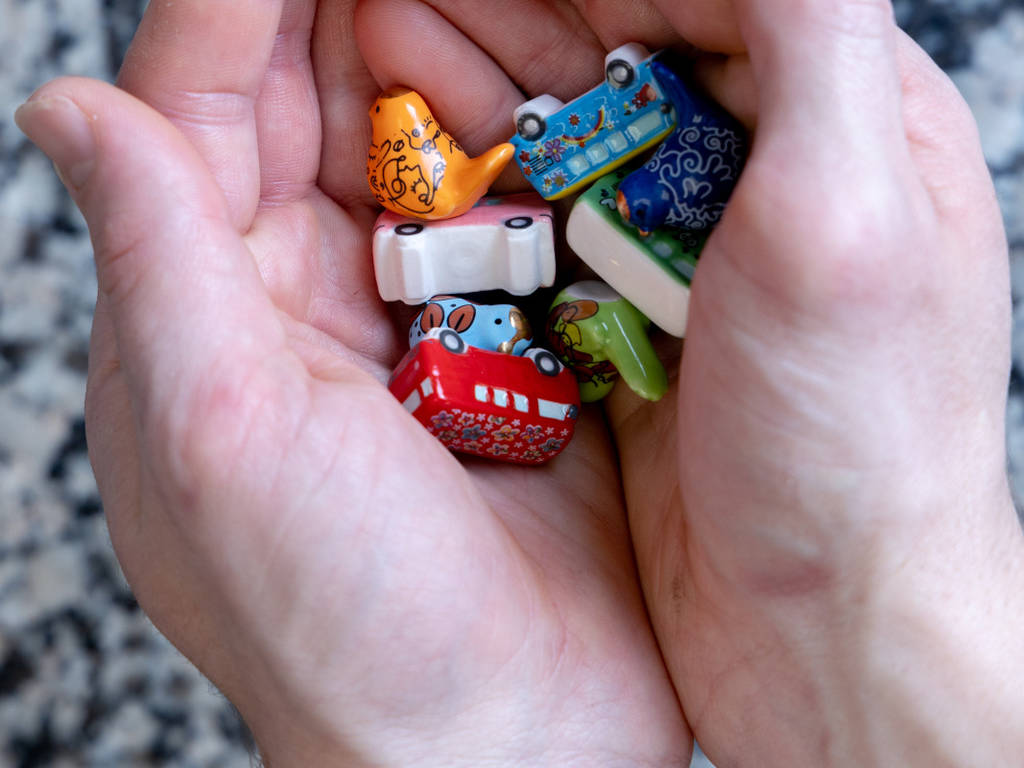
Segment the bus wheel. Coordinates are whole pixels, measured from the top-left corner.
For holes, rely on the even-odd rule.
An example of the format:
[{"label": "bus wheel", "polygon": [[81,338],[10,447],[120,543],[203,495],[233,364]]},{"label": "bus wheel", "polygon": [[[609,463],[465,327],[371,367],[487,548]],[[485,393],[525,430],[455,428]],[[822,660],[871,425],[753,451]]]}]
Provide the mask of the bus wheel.
[{"label": "bus wheel", "polygon": [[554,354],[546,350],[539,350],[532,356],[533,361],[539,372],[546,376],[555,376],[561,371],[562,366]]},{"label": "bus wheel", "polygon": [[449,351],[456,354],[460,354],[464,352],[466,348],[465,340],[454,330],[444,329],[439,335],[439,340],[442,346]]}]

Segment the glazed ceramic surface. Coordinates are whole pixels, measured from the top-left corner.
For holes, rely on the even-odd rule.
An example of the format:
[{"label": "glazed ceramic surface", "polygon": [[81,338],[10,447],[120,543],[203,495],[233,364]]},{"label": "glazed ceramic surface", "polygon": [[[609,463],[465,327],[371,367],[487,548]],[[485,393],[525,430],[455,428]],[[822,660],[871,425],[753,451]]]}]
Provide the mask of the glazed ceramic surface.
[{"label": "glazed ceramic surface", "polygon": [[[648,53],[641,46],[630,44],[610,52],[606,60],[607,75],[604,82],[565,105],[550,97],[533,100],[517,111],[517,133],[509,140],[515,147],[516,162],[532,185],[545,199],[556,199],[577,191],[596,178],[656,144],[673,129],[676,117],[671,102],[652,73],[650,55],[639,60],[638,52]],[[528,108],[535,102],[541,105],[535,112]],[[624,71],[627,75],[616,80],[615,73]]]},{"label": "glazed ceramic surface", "polygon": [[481,304],[452,296],[439,296],[433,298],[413,321],[409,334],[410,348],[416,347],[434,328],[447,328],[453,330],[470,346],[488,351],[518,355],[524,353],[532,340],[532,332],[528,320],[519,308],[510,304]]},{"label": "glazed ceramic surface", "polygon": [[661,59],[651,61],[651,70],[674,107],[677,118],[676,128],[659,146],[650,160],[623,180],[619,186],[618,206],[622,216],[645,233],[666,226],[698,230],[708,229],[719,221],[745,161],[747,146],[744,129],[735,119],[688,83]]},{"label": "glazed ceramic surface", "polygon": [[515,295],[528,295],[540,287],[553,285],[555,277],[555,253],[552,208],[533,192],[513,195],[481,198],[468,212],[456,218],[434,221],[426,221],[385,211],[378,217],[373,232],[373,258],[378,291],[385,301],[401,300],[410,304],[421,304],[436,294],[465,293],[501,289]]},{"label": "glazed ceramic surface", "polygon": [[511,158],[513,147],[508,142],[497,146],[475,159],[469,158],[458,143],[439,126],[421,96],[410,89],[398,87],[385,91],[371,107],[372,137],[367,163],[367,176],[370,187],[377,201],[386,208],[402,215],[431,220],[457,216],[469,210],[485,192]]},{"label": "glazed ceramic surface", "polygon": [[562,451],[572,438],[579,409],[579,393],[575,377],[549,354],[540,349],[530,356],[517,356],[481,350],[466,345],[454,331],[441,328],[415,346],[397,366],[388,385],[391,392],[418,421],[450,450],[513,463],[536,465],[545,463]]},{"label": "glazed ceramic surface", "polygon": [[598,281],[583,281],[571,285],[557,295],[551,306],[546,329],[548,340],[556,354],[578,377],[582,402],[590,402],[601,399],[610,392],[618,375],[638,395],[652,401],[658,401],[667,390],[667,375],[647,336],[648,320],[635,307],[606,285]]},{"label": "glazed ceramic surface", "polygon": [[657,325],[670,334],[681,337],[685,334],[690,286],[699,254],[707,238],[707,233],[667,228],[654,231],[643,237],[634,226],[623,221],[616,208],[616,196],[619,182],[630,172],[622,167],[600,179],[575,202],[567,223],[566,238],[573,251],[607,283]]}]

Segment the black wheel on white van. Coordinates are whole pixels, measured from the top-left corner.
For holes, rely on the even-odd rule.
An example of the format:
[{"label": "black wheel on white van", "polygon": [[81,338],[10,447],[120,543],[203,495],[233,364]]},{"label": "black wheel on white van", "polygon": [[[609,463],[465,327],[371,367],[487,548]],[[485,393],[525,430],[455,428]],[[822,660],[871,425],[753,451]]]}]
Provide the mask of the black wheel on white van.
[{"label": "black wheel on white van", "polygon": [[556,112],[564,106],[563,102],[548,94],[544,94],[528,101],[516,108],[513,113],[513,118],[518,136],[525,141],[535,141],[541,138],[547,129],[546,118]]},{"label": "black wheel on white van", "polygon": [[620,89],[628,87],[636,81],[636,69],[642,61],[650,55],[648,50],[642,45],[635,43],[631,43],[616,48],[607,55],[605,61],[605,70],[607,83],[613,88]]}]

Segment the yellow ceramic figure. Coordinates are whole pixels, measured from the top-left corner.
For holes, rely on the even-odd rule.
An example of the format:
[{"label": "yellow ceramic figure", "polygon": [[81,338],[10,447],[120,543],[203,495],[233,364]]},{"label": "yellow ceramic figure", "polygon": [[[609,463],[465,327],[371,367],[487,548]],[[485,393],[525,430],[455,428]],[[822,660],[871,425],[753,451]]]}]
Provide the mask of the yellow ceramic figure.
[{"label": "yellow ceramic figure", "polygon": [[500,144],[475,159],[469,158],[457,142],[440,127],[420,95],[408,88],[396,87],[383,92],[371,108],[372,139],[367,166],[368,181],[375,197],[384,207],[399,214],[431,220],[455,217],[467,212],[486,191],[511,158],[515,148],[509,143]]}]

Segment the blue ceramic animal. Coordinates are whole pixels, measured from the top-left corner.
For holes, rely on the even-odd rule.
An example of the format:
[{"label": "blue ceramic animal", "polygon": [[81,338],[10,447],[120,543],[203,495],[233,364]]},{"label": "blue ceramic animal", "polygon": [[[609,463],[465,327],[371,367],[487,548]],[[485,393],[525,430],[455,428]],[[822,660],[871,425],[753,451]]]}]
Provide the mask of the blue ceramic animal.
[{"label": "blue ceramic animal", "polygon": [[425,306],[413,322],[409,335],[410,348],[414,348],[432,328],[449,328],[456,331],[463,338],[467,345],[488,351],[519,355],[523,354],[532,341],[532,333],[529,323],[521,310],[511,304],[479,304],[454,296],[435,296]]},{"label": "blue ceramic animal", "polygon": [[651,62],[651,69],[677,113],[677,123],[673,132],[663,141],[649,161],[624,179],[619,185],[617,203],[620,215],[644,234],[663,226],[697,230],[711,228],[720,218],[744,163],[747,147],[743,128],[734,118],[685,83],[659,56]]}]

